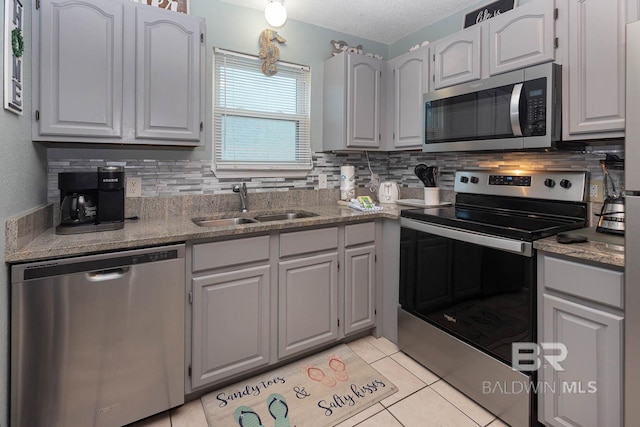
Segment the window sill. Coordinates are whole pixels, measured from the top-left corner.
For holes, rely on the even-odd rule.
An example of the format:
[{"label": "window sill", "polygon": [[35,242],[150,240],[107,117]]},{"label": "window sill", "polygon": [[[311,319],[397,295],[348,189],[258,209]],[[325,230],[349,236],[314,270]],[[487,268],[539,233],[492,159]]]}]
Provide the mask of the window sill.
[{"label": "window sill", "polygon": [[308,176],[311,171],[311,168],[307,169],[291,169],[287,170],[283,169],[246,169],[224,170],[217,170],[214,165],[210,168],[217,178],[243,178],[247,179],[254,178],[303,178]]}]

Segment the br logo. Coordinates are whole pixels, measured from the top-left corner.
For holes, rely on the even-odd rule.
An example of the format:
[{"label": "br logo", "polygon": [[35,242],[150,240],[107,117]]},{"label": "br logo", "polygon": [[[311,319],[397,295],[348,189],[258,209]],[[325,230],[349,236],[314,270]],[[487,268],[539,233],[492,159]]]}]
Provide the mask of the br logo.
[{"label": "br logo", "polygon": [[559,363],[565,360],[568,354],[567,347],[561,343],[540,343],[540,345],[533,343],[512,343],[512,369],[522,371],[537,371],[542,365],[542,358],[556,371],[565,371]]}]

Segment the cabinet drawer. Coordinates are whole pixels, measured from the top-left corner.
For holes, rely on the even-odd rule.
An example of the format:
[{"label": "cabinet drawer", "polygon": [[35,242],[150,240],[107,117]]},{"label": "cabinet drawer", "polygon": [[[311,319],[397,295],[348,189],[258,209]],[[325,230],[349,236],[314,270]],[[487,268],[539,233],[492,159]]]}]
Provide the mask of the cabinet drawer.
[{"label": "cabinet drawer", "polygon": [[193,245],[193,250],[192,271],[196,272],[209,269],[253,262],[261,261],[269,259],[269,236],[260,236],[255,237]]},{"label": "cabinet drawer", "polygon": [[328,228],[295,232],[285,233],[281,234],[280,239],[280,257],[282,257],[338,248],[338,230],[335,228]]},{"label": "cabinet drawer", "polygon": [[367,223],[348,225],[345,228],[345,246],[347,247],[375,241],[375,226],[374,222]]},{"label": "cabinet drawer", "polygon": [[543,261],[544,280],[545,288],[555,290],[600,303],[623,309],[624,275],[622,271],[611,270],[552,257],[544,256]]}]

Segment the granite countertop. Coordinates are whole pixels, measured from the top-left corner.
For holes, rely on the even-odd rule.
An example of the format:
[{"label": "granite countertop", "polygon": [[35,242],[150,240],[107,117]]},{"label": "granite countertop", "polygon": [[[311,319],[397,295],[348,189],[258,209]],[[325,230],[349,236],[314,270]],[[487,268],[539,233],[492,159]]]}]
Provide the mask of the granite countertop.
[{"label": "granite countertop", "polygon": [[[275,231],[363,221],[380,218],[398,220],[402,209],[412,209],[410,207],[393,204],[380,204],[384,210],[376,212],[361,212],[339,204],[327,202],[313,205],[287,205],[285,211],[298,210],[314,213],[318,216],[296,219],[218,227],[199,227],[192,222],[192,217],[184,212],[191,212],[190,208],[178,210],[182,213],[164,215],[160,218],[147,218],[126,222],[124,228],[119,230],[70,235],[57,235],[54,227],[49,227],[33,236],[23,236],[15,231],[15,227],[7,227],[7,243],[5,255],[5,263],[17,263],[41,260],[173,243],[179,242],[240,236]],[[583,235],[590,239],[586,243],[560,244],[554,236],[534,242],[534,248],[545,252],[558,254],[581,260],[597,262],[615,267],[624,268],[624,237],[600,233],[596,233],[593,227],[570,232]],[[275,208],[272,204],[269,209],[255,210],[242,214],[237,211],[228,211],[208,210],[212,215],[193,215],[214,218],[234,216],[253,216],[285,210]],[[36,209],[37,215],[50,217],[51,209]],[[12,225],[23,222],[27,224],[35,220],[30,216],[24,216]],[[158,209],[162,210],[164,205],[160,205]]]},{"label": "granite countertop", "polygon": [[[299,210],[313,213],[318,216],[296,219],[218,227],[203,227],[195,225],[190,217],[178,216],[169,216],[159,219],[126,220],[124,229],[71,235],[56,235],[54,226],[47,229],[21,248],[5,252],[5,262],[14,263],[80,255],[108,251],[204,239],[218,238],[299,228],[361,221],[378,218],[399,219],[401,209],[394,204],[380,205],[385,209],[377,212],[361,212],[345,206],[334,203],[325,205],[303,206],[297,208],[287,207],[286,211]],[[243,214],[236,212],[220,212],[210,215],[211,219],[227,216],[250,216],[276,211],[268,211],[253,211]]]},{"label": "granite countertop", "polygon": [[562,244],[557,241],[555,236],[550,237],[534,242],[534,248],[545,252],[562,255],[574,258],[578,261],[583,260],[597,262],[611,266],[624,268],[625,264],[624,251],[624,237],[609,234],[597,233],[593,227],[572,231],[569,234],[575,234],[587,237],[589,240],[583,243]]}]

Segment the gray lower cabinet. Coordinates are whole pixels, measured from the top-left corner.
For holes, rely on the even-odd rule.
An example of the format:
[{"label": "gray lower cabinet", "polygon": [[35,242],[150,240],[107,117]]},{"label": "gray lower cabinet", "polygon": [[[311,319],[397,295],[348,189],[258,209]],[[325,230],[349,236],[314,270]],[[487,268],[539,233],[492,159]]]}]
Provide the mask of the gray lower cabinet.
[{"label": "gray lower cabinet", "polygon": [[191,253],[192,324],[191,331],[191,388],[195,389],[265,365],[270,364],[271,275],[269,235],[248,238],[207,243],[193,245]]},{"label": "gray lower cabinet", "polygon": [[278,287],[278,357],[283,358],[338,339],[338,258],[339,232],[337,227],[325,228],[282,233],[279,238]]},{"label": "gray lower cabinet", "polygon": [[376,303],[375,299],[376,269],[375,223],[371,222],[359,224],[347,225],[345,229],[344,273],[344,331],[345,335],[357,332],[375,326],[376,320]]},{"label": "gray lower cabinet", "polygon": [[[539,343],[541,344],[539,382],[542,392],[538,393],[539,405],[539,420],[549,426],[612,426],[622,426],[623,342],[623,271],[585,264],[546,254],[539,254],[538,272],[539,282]],[[554,367],[548,357],[556,357],[558,366]]]},{"label": "gray lower cabinet", "polygon": [[374,328],[376,324],[376,256],[375,221],[314,229],[301,229],[267,235],[192,244],[188,246],[189,277],[187,283],[187,310],[190,315],[190,340],[186,348],[187,393],[207,387],[339,340],[348,335]]},{"label": "gray lower cabinet", "polygon": [[278,355],[280,359],[338,339],[338,251],[333,251],[328,253],[303,257],[279,262],[279,281],[278,286],[279,312]]}]

